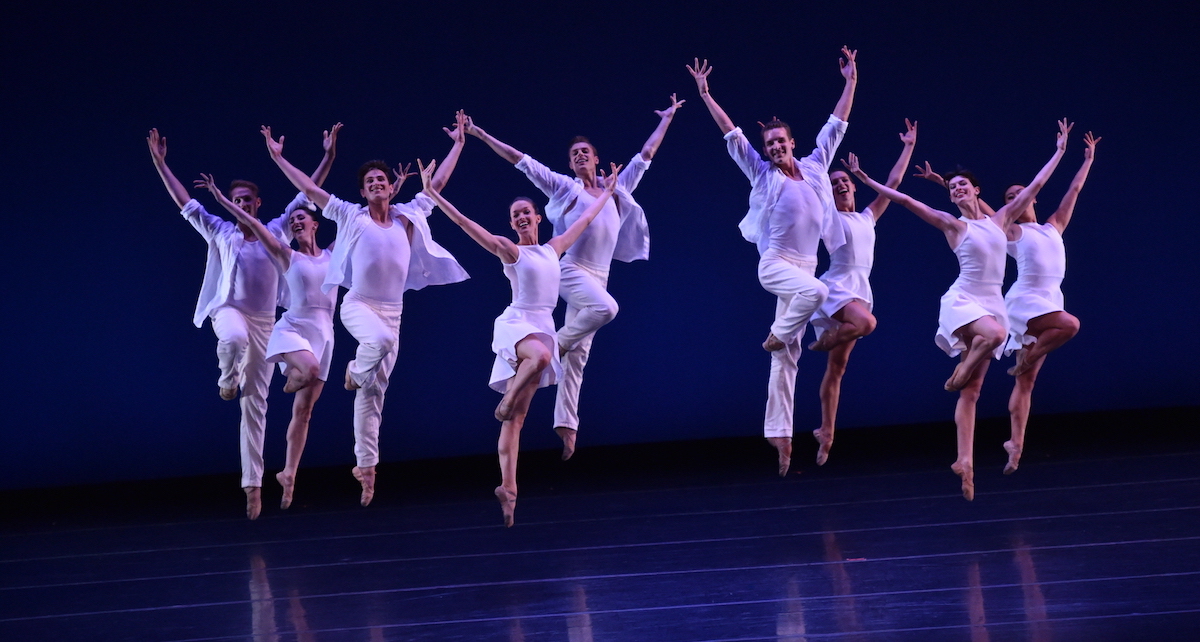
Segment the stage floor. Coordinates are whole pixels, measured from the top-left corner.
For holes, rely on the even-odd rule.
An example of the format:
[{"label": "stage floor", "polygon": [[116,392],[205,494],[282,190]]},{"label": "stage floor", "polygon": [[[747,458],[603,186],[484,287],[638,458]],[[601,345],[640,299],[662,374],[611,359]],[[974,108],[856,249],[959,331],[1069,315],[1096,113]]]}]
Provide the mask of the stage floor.
[{"label": "stage floor", "polygon": [[[977,443],[976,500],[965,502],[953,472],[953,429],[844,431],[825,467],[811,465],[815,442],[797,439],[797,473],[777,478],[773,450],[756,438],[591,449],[583,439],[575,461],[562,463],[550,452],[527,453],[514,529],[504,529],[491,491],[496,482],[494,458],[482,457],[382,466],[376,503],[361,509],[349,470],[302,470],[293,508],[280,512],[276,485],[266,487],[264,515],[254,523],[243,519],[236,476],[5,493],[5,524],[0,536],[0,640],[300,640],[656,640],[1067,640],[1195,639],[1200,627],[1200,454],[1192,426],[1091,432],[1065,424],[1050,438],[1051,420],[1034,419],[1026,456],[1018,473],[1004,477],[1001,424],[984,425]],[[1193,434],[1175,441],[1165,431],[1186,428]]]}]

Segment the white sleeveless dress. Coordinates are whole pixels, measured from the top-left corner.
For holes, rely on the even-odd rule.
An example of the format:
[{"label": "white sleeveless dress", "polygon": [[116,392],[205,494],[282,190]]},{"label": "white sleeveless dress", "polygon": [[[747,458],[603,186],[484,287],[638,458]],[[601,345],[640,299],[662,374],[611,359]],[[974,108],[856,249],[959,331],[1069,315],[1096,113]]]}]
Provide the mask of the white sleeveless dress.
[{"label": "white sleeveless dress", "polygon": [[336,304],[337,288],[325,293],[321,288],[326,276],[331,258],[329,250],[323,250],[319,256],[313,257],[297,251],[292,252],[289,268],[283,275],[287,286],[289,298],[287,309],[276,323],[269,339],[267,349],[267,362],[279,362],[281,371],[286,375],[288,365],[283,361],[282,354],[303,350],[311,351],[319,363],[318,379],[327,382],[333,351],[334,339],[332,315]]},{"label": "white sleeveless dress", "polygon": [[496,355],[489,382],[491,388],[502,393],[506,392],[509,380],[516,374],[517,359],[516,344],[531,335],[545,344],[551,355],[551,365],[543,371],[538,384],[539,388],[556,384],[562,376],[562,367],[560,362],[552,313],[558,302],[560,275],[559,257],[554,249],[546,245],[518,245],[519,254],[516,262],[504,265],[503,269],[512,286],[512,302],[495,321],[492,348]]},{"label": "white sleeveless dress", "polygon": [[1020,225],[1023,233],[1018,240],[1007,244],[1008,254],[1017,259],[1018,277],[1004,297],[1009,321],[1009,339],[1004,351],[1008,354],[1036,341],[1035,337],[1026,334],[1029,320],[1042,315],[1064,310],[1064,299],[1061,289],[1061,283],[1065,275],[1065,248],[1061,235],[1055,227],[1049,224],[1025,223]]},{"label": "white sleeveless dress", "polygon": [[842,226],[846,239],[845,243],[830,255],[830,267],[819,278],[828,288],[829,295],[810,321],[818,339],[826,332],[835,330],[840,324],[832,316],[852,301],[861,300],[869,311],[873,311],[873,300],[869,277],[872,270],[876,237],[875,232],[875,218],[869,207],[862,212],[837,212],[837,218]]},{"label": "white sleeveless dress", "polygon": [[[960,275],[941,299],[938,330],[934,342],[951,357],[957,357],[967,346],[954,332],[960,328],[985,316],[992,316],[1007,331],[1008,323],[1005,305],[1001,290],[1005,269],[1007,236],[990,218],[977,220],[959,217],[966,225],[966,230],[958,246],[954,250],[960,266]],[[993,358],[1000,358],[1004,349],[1004,341],[994,351]]]}]

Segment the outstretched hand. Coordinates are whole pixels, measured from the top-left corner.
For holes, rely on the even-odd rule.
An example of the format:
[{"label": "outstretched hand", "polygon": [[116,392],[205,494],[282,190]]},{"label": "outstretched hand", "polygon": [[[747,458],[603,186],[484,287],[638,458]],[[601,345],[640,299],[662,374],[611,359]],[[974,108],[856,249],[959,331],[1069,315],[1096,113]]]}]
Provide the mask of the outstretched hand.
[{"label": "outstretched hand", "polygon": [[469,120],[466,116],[463,110],[459,109],[455,115],[455,122],[452,128],[443,127],[443,131],[456,143],[465,143],[465,137],[467,133],[467,125]]},{"label": "outstretched hand", "polygon": [[846,170],[863,180],[867,175],[861,170],[858,158],[855,153],[849,153],[847,159],[842,159],[841,161]]},{"label": "outstretched hand", "polygon": [[422,190],[428,194],[432,194],[437,193],[432,184],[432,179],[437,163],[436,159],[431,160],[427,166],[422,164],[421,160],[417,159],[418,166],[422,184]]},{"label": "outstretched hand", "polygon": [[282,156],[284,140],[284,136],[280,136],[277,142],[272,136],[271,127],[264,125],[260,127],[260,131],[264,137],[269,153],[273,158],[278,158]]},{"label": "outstretched hand", "polygon": [[623,165],[618,165],[614,163],[610,163],[610,173],[606,176],[603,169],[598,171],[600,182],[602,183],[604,191],[606,195],[612,195],[615,191],[618,184],[618,178],[619,172],[623,169]]},{"label": "outstretched hand", "polygon": [[1070,122],[1065,118],[1058,121],[1059,131],[1056,137],[1056,145],[1059,150],[1065,150],[1069,133],[1075,124]]},{"label": "outstretched hand", "polygon": [[216,186],[215,181],[212,175],[201,173],[201,179],[194,179],[194,188],[199,189],[206,189],[214,196],[220,199],[222,194],[218,187]]},{"label": "outstretched hand", "polygon": [[[338,122],[329,130],[325,130],[323,133],[323,149],[326,154],[336,154],[336,142],[338,133],[343,126],[342,122]],[[280,145],[282,145],[282,136],[280,140]]]},{"label": "outstretched hand", "polygon": [[654,113],[661,118],[671,118],[675,113],[687,100],[677,100],[676,94],[674,92],[670,97],[672,104],[666,110],[655,110]]},{"label": "outstretched hand", "polygon": [[842,57],[839,58],[839,65],[841,73],[847,82],[857,81],[857,73],[856,60],[857,50],[850,50],[845,45],[841,49]]},{"label": "outstretched hand", "polygon": [[147,139],[148,146],[153,160],[160,163],[165,161],[167,150],[166,138],[160,136],[156,128],[152,128],[149,132]]},{"label": "outstretched hand", "polygon": [[932,169],[930,164],[927,160],[922,168],[921,164],[913,166],[916,171],[912,176],[924,178],[944,187],[945,183],[943,177]]},{"label": "outstretched hand", "polygon": [[906,132],[900,134],[900,139],[904,145],[915,145],[917,138],[918,121],[911,121],[907,118],[905,118]]},{"label": "outstretched hand", "polygon": [[1099,137],[1094,137],[1093,133],[1090,131],[1084,135],[1084,141],[1086,146],[1084,152],[1085,158],[1090,160],[1094,158],[1095,149],[1097,144],[1103,138]]},{"label": "outstretched hand", "polygon": [[708,77],[713,69],[706,59],[702,62],[698,58],[694,58],[694,64],[685,66],[696,82],[700,94],[703,95],[709,93],[708,81]]},{"label": "outstretched hand", "polygon": [[409,178],[418,174],[411,171],[411,162],[402,166],[398,165],[395,171],[396,178],[392,183],[391,194],[391,198],[395,198],[399,193],[404,182]]}]

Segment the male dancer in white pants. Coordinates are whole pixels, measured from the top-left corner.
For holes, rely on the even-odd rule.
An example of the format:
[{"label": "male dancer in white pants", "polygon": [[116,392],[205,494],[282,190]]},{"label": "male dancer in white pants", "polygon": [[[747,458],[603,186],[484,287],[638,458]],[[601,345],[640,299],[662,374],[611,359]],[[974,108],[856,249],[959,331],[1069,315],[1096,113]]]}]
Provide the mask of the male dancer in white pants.
[{"label": "male dancer in white pants", "polygon": [[[198,328],[208,316],[218,340],[219,390],[221,399],[233,400],[241,387],[240,445],[242,470],[241,484],[247,496],[247,516],[254,520],[261,512],[261,490],[263,470],[263,449],[268,392],[274,365],[265,361],[267,344],[274,322],[280,288],[279,273],[263,246],[247,226],[228,222],[210,214],[191,197],[166,164],[166,140],[153,128],[147,140],[153,162],[164,184],[185,218],[205,239],[208,245],[208,257],[204,279],[193,321]],[[234,180],[230,189],[231,201],[255,218],[261,203],[257,186],[248,181]],[[325,155],[310,180],[318,185],[324,182],[336,153],[336,136],[341,127],[340,122],[324,134]],[[286,222],[290,212],[308,201],[301,193],[288,205],[283,214],[267,224],[267,229],[285,242],[291,242]]]},{"label": "male dancer in white pants", "polygon": [[[326,292],[340,285],[349,288],[341,305],[341,322],[359,343],[355,357],[346,368],[345,388],[356,391],[353,418],[356,464],[352,471],[362,488],[360,503],[366,507],[373,498],[379,453],[378,440],[384,397],[398,353],[403,292],[433,285],[456,283],[469,277],[451,254],[433,241],[427,219],[436,203],[422,192],[408,203],[392,205],[390,201],[399,187],[393,184],[389,167],[381,161],[369,161],[359,169],[360,195],[368,201],[366,206],[346,202],[324,191],[282,156],[284,136],[275,142],[268,126],[261,129],[271,156],[291,182],[323,210],[323,215],[338,224],[333,254],[323,288]],[[453,171],[465,140],[462,112],[454,129],[445,129],[455,143],[432,180],[439,191]],[[401,183],[408,175],[403,169],[398,177]]]},{"label": "male dancer in white pants", "polygon": [[814,276],[818,240],[832,253],[845,243],[843,229],[838,221],[828,171],[845,130],[857,82],[855,52],[843,46],[839,64],[846,84],[831,117],[817,135],[815,151],[801,160],[794,157],[795,141],[787,124],[774,119],[762,127],[764,151],[770,162],[764,161],[709,93],[707,78],[712,70],[706,60],[687,67],[697,84],[702,98],[725,137],[730,155],[751,181],[750,210],[739,226],[745,239],[756,244],[761,256],[757,270],[761,286],[778,297],[775,320],[763,346],[772,356],[764,430],[766,438],[778,450],[778,473],[784,477],[789,469],[792,444],[795,383],[801,338],[806,324],[825,299],[829,289]]},{"label": "male dancer in white pants", "polygon": [[[614,198],[607,203],[579,239],[560,259],[560,296],[567,304],[564,326],[556,333],[564,375],[558,384],[554,415],[555,430],[564,443],[562,459],[567,460],[574,454],[578,426],[578,403],[583,374],[595,332],[614,318],[618,310],[618,304],[606,290],[612,259],[628,262],[649,259],[649,233],[644,211],[631,196],[661,143],[677,109],[684,103],[673,94],[669,108],[654,111],[661,120],[639,152],[628,162],[620,175]],[[568,158],[574,179],[558,173],[487,133],[468,119],[466,131],[487,143],[497,154],[517,167],[550,199],[545,209],[557,236],[563,234],[597,198],[606,198],[596,172],[599,159],[595,148],[587,138],[579,136],[570,142]]]}]

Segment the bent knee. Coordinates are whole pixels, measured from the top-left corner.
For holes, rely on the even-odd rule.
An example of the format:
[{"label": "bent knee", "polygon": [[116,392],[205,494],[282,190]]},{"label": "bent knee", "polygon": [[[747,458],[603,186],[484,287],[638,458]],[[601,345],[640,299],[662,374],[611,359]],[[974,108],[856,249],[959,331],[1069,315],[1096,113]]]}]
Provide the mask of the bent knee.
[{"label": "bent knee", "polygon": [[612,321],[619,311],[619,306],[615,300],[610,300],[606,302],[592,306],[592,310],[595,315],[605,323]]},{"label": "bent knee", "polygon": [[877,319],[871,314],[867,314],[862,320],[860,325],[861,331],[861,335],[864,336],[871,334],[877,327]]},{"label": "bent knee", "polygon": [[1063,330],[1073,337],[1080,331],[1080,322],[1078,318],[1073,315],[1064,312],[1063,326],[1062,324]]}]

